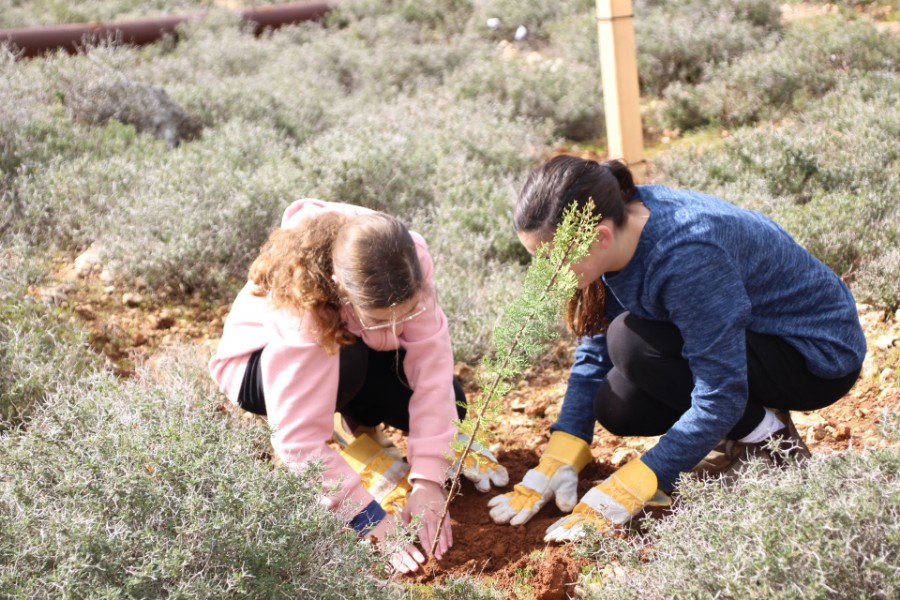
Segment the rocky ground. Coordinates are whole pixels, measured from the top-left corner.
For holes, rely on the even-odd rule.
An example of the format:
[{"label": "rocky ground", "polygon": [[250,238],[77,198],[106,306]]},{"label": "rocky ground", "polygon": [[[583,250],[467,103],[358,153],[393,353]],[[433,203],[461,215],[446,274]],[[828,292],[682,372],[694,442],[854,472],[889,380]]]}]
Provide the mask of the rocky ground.
[{"label": "rocky ground", "polygon": [[[537,461],[548,439],[548,427],[554,422],[564,392],[573,343],[562,339],[540,365],[535,365],[505,400],[500,417],[490,425],[495,453],[510,474],[511,482],[507,489],[481,494],[466,480],[451,507],[455,545],[445,558],[412,578],[424,586],[450,576],[465,574],[477,577],[514,598],[563,599],[569,594],[582,566],[569,547],[544,544],[544,529],[562,514],[553,506],[548,506],[525,527],[498,526],[489,519],[485,503],[495,494],[508,491]],[[167,347],[182,343],[198,344],[211,354],[230,306],[209,306],[199,300],[169,305],[141,289],[123,290],[104,280],[101,266],[89,256],[61,268],[57,283],[32,291],[37,297],[67,307],[91,329],[91,344],[116,372],[126,377]],[[882,411],[900,409],[900,314],[889,315],[860,305],[860,317],[866,331],[869,349],[861,379],[847,397],[833,406],[814,413],[794,413],[794,421],[814,453],[856,451],[879,443],[878,428]],[[617,438],[598,426],[592,448],[595,461],[581,474],[581,493],[654,443],[654,438]],[[471,397],[477,394],[472,365],[458,364],[457,371]],[[391,432],[399,446],[403,446],[402,435]]]}]

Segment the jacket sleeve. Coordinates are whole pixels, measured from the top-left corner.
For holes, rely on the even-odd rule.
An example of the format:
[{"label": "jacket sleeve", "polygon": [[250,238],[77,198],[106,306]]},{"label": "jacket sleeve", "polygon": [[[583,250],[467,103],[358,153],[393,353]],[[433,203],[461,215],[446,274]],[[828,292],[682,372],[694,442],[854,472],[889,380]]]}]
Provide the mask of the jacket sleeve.
[{"label": "jacket sleeve", "polygon": [[[594,400],[612,365],[608,352],[606,334],[601,333],[593,336],[581,338],[575,351],[574,361],[570,370],[567,386],[557,422],[551,426],[550,431],[561,431],[580,438],[591,444],[595,427]],[[607,287],[605,312],[608,323],[623,312],[622,306]]]},{"label": "jacket sleeve", "polygon": [[360,477],[335,450],[327,445],[332,433],[339,374],[339,355],[328,355],[307,332],[312,325],[308,315],[298,326],[295,317],[283,315],[270,321],[269,342],[261,357],[261,368],[269,422],[272,429],[272,445],[289,470],[297,472],[303,470],[309,462],[319,460],[324,464],[323,480],[329,493],[328,504],[335,507],[350,499],[358,509],[364,507],[374,499],[361,484]]},{"label": "jacket sleeve", "polygon": [[743,414],[748,398],[746,330],[751,314],[751,304],[738,269],[725,251],[711,244],[694,243],[685,249],[692,254],[693,268],[684,269],[676,256],[667,258],[654,275],[650,284],[684,339],[683,356],[688,362],[694,381],[690,407],[643,457],[644,462],[657,474],[661,486],[672,486],[680,473],[690,469],[731,430]]}]

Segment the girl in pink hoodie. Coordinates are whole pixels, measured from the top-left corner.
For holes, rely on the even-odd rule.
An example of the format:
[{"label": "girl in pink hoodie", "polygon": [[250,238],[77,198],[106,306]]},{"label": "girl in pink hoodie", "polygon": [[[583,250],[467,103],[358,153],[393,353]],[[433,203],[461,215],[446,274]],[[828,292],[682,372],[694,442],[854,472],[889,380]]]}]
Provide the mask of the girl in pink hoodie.
[{"label": "girl in pink hoodie", "polygon": [[[453,376],[453,358],[447,320],[436,300],[431,259],[424,239],[391,216],[356,206],[305,199],[292,203],[251,267],[249,280],[237,297],[226,320],[220,344],[209,365],[214,380],[231,401],[253,412],[267,415],[272,429],[272,445],[287,467],[299,473],[310,460],[322,460],[326,488],[337,490],[324,500],[333,509],[350,502],[356,514],[350,524],[363,536],[382,539],[411,517],[420,516],[419,540],[427,550],[432,545],[445,499],[443,485],[450,462],[452,440],[457,430],[453,420],[464,416],[464,396]],[[335,411],[340,411],[349,425],[375,426],[383,422],[409,432],[407,446],[412,488],[402,515],[387,514],[361,483],[361,478],[328,442],[332,435]],[[392,557],[391,563],[402,572],[413,571],[426,559],[414,545]],[[448,517],[442,527],[436,558],[440,558],[453,542]]]}]

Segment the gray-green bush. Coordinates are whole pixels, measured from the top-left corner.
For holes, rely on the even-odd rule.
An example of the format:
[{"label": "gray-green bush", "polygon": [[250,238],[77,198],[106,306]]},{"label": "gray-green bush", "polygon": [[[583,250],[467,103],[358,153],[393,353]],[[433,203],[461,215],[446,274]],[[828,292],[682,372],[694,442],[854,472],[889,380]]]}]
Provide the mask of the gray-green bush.
[{"label": "gray-green bush", "polygon": [[86,335],[71,316],[54,305],[52,294],[48,293],[44,301],[29,292],[29,288],[37,288],[48,283],[42,265],[25,255],[26,248],[22,245],[0,244],[0,432],[9,427],[21,425],[41,406],[47,396],[97,367],[99,363],[88,350]]},{"label": "gray-green bush", "polygon": [[900,440],[895,439],[884,448],[817,456],[804,468],[793,467],[775,472],[758,462],[730,491],[717,484],[683,480],[677,510],[665,519],[648,523],[647,533],[628,542],[604,535],[589,552],[599,562],[594,572],[583,577],[584,597],[592,600],[633,598],[658,599],[674,597],[888,599],[900,592],[900,534],[896,525],[900,517]]},{"label": "gray-green bush", "polygon": [[598,64],[567,64],[560,58],[546,58],[540,55],[500,57],[494,48],[475,56],[463,67],[454,72],[448,79],[447,85],[455,90],[463,98],[493,98],[511,106],[513,115],[549,121],[554,124],[554,135],[578,141],[595,138],[603,132],[603,99],[600,84],[600,73]]},{"label": "gray-green bush", "polygon": [[315,470],[297,476],[260,458],[267,448],[267,432],[259,427],[238,427],[214,408],[219,400],[199,359],[182,356],[158,367],[164,378],[144,377],[125,382],[100,373],[59,390],[25,430],[0,437],[0,586],[5,596],[23,598],[91,597],[95,598],[136,597],[379,598],[392,596],[377,580],[376,557],[369,547],[358,543],[356,533],[339,533],[344,516],[331,513],[319,505]]},{"label": "gray-green bush", "polygon": [[671,83],[697,84],[711,68],[726,64],[779,38],[781,29],[779,4],[770,0],[686,0],[668,1],[638,0],[635,4],[635,32],[637,43],[640,81],[645,94],[661,96]]},{"label": "gray-green bush", "polygon": [[809,23],[798,23],[787,29],[781,41],[769,40],[765,46],[734,61],[711,69],[697,85],[676,82],[665,89],[666,102],[662,109],[661,123],[663,127],[685,130],[710,123],[730,127],[752,124],[760,120],[781,117],[832,90],[847,73],[863,74],[869,71],[896,72],[900,63],[900,37],[877,30],[871,22],[863,20],[848,21],[837,16],[829,16]]}]

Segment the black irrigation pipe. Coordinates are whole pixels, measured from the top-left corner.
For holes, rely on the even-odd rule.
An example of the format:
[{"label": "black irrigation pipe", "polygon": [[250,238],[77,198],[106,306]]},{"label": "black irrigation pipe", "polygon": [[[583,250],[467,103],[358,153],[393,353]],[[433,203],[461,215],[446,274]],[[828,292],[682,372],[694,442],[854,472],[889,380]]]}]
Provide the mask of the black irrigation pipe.
[{"label": "black irrigation pipe", "polygon": [[[179,25],[186,22],[205,18],[208,12],[194,14],[149,18],[134,20],[81,23],[10,29],[0,29],[0,46],[8,42],[15,53],[24,58],[34,57],[59,49],[74,53],[87,44],[110,40],[123,44],[142,45],[155,42],[165,35],[174,33]],[[326,15],[334,5],[335,1],[307,1],[293,3],[262,5],[240,11],[241,21],[252,26],[253,34],[258,35],[268,29],[275,29],[283,25],[320,19]]]}]

